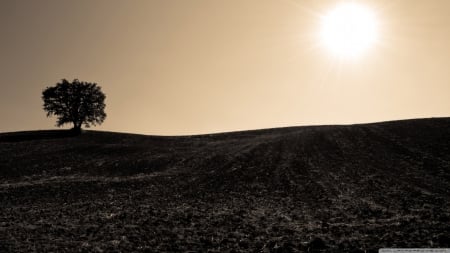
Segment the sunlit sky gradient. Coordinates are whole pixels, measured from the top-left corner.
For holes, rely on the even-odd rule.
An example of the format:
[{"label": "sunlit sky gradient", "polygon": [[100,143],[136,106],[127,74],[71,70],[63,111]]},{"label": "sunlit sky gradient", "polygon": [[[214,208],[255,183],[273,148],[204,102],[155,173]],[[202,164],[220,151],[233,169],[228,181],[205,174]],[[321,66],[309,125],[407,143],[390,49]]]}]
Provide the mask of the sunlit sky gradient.
[{"label": "sunlit sky gradient", "polygon": [[342,1],[294,0],[159,0],[124,1],[114,0],[40,1],[4,0],[0,2],[0,132],[55,128],[56,118],[47,118],[42,108],[41,92],[45,87],[54,85],[62,78],[83,80],[98,83],[106,94],[107,120],[97,130],[169,135],[193,134],[301,125],[358,123],[411,118],[450,116],[450,5],[450,1],[395,0],[357,1],[375,12],[379,25],[378,42],[358,58],[350,60],[338,59],[322,47],[319,40],[320,17]]}]

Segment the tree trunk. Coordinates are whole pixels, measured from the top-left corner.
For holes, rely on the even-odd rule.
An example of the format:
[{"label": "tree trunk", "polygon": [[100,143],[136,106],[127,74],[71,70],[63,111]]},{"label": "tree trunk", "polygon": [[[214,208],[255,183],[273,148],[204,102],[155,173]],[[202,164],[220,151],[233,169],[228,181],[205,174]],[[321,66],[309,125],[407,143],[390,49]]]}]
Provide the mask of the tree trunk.
[{"label": "tree trunk", "polygon": [[81,124],[79,123],[74,122],[74,127],[72,129],[73,132],[78,135],[79,134],[81,134]]}]

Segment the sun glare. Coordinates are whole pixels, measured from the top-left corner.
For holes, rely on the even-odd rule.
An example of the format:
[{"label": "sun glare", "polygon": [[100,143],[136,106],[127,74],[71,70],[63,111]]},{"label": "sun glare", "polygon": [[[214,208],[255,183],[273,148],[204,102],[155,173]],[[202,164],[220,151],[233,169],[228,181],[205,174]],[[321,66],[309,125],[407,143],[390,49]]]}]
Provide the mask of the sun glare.
[{"label": "sun glare", "polygon": [[359,56],[374,44],[377,38],[377,23],[374,13],[369,9],[361,5],[354,3],[347,3],[339,5],[322,17],[321,40],[324,46],[337,56],[341,58],[353,58]]}]

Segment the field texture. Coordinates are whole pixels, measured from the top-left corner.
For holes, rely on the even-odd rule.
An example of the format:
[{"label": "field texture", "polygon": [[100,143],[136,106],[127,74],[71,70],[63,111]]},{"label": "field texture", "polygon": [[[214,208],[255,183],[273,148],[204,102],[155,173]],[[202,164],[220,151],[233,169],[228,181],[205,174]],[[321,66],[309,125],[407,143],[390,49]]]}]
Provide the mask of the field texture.
[{"label": "field texture", "polygon": [[150,136],[88,131],[76,137],[65,131],[46,131],[7,133],[0,134],[0,252],[203,252],[375,252],[382,247],[450,247],[450,118],[438,118],[343,126],[321,126],[285,128],[195,136],[170,137]]}]

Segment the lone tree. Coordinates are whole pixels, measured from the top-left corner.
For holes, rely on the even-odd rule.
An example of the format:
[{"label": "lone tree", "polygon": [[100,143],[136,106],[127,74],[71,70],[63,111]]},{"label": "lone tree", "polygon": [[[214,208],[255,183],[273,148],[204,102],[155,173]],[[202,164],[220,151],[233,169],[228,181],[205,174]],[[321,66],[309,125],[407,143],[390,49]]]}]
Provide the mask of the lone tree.
[{"label": "lone tree", "polygon": [[95,83],[84,82],[74,79],[71,83],[65,79],[61,79],[63,80],[52,87],[47,87],[42,93],[42,98],[44,102],[44,109],[47,113],[47,117],[54,115],[57,116],[57,126],[59,127],[67,123],[73,124],[73,130],[80,133],[82,125],[89,127],[92,125],[101,124],[106,117],[104,101],[106,97],[99,86]]}]

